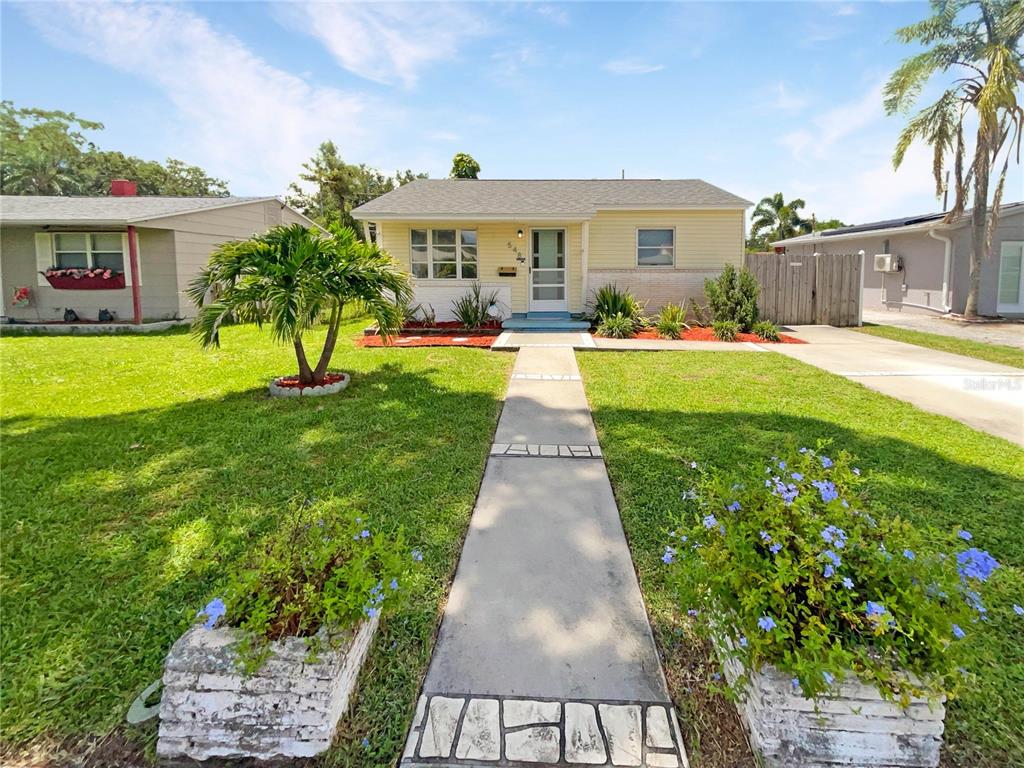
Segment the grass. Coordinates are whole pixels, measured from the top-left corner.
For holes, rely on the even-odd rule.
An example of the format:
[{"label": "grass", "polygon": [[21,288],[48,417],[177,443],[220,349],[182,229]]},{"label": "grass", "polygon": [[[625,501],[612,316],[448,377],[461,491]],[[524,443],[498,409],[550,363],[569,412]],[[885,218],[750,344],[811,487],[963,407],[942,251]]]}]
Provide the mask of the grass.
[{"label": "grass", "polygon": [[578,359],[654,628],[667,660],[670,684],[691,728],[688,742],[699,759],[696,766],[752,765],[735,728],[734,714],[706,690],[707,660],[688,638],[664,583],[659,559],[678,510],[677,498],[684,489],[682,459],[722,466],[762,463],[780,444],[814,444],[818,438],[832,438],[836,447],[849,450],[866,470],[869,498],[875,514],[896,513],[922,525],[964,526],[1003,564],[991,583],[990,620],[974,626],[969,636],[970,670],[978,675],[977,686],[949,705],[943,765],[977,767],[1024,765],[1024,619],[1011,612],[1012,603],[1024,604],[1024,528],[1020,515],[1024,489],[1024,451],[1010,443],[873,392],[857,384],[779,355],[739,353],[581,353]]},{"label": "grass", "polygon": [[852,329],[875,336],[937,350],[971,357],[1018,368],[1024,368],[1024,350],[1013,346],[989,343],[885,325],[867,325]]},{"label": "grass", "polygon": [[[473,349],[356,350],[350,340],[366,322],[355,320],[347,324],[331,367],[353,373],[352,385],[340,397],[269,400],[266,380],[295,370],[293,354],[250,326],[223,329],[221,350],[204,351],[183,331],[141,336],[15,337],[0,339],[2,442],[2,695],[3,752],[10,757],[41,745],[80,758],[83,749],[111,749],[152,758],[155,720],[137,729],[122,725],[132,698],[160,675],[164,653],[223,582],[233,563],[277,522],[290,500],[310,497],[360,511],[374,529],[384,532],[403,525],[409,544],[424,550],[423,568],[411,601],[384,621],[338,744],[322,762],[333,767],[397,763],[478,486],[512,358]],[[130,762],[110,755],[99,762]]]}]

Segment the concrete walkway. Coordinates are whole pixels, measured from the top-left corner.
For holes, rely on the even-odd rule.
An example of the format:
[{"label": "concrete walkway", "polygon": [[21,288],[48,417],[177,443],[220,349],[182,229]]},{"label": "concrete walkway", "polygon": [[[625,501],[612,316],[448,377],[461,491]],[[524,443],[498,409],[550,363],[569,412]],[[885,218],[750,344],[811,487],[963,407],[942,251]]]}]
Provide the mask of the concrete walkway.
[{"label": "concrete walkway", "polygon": [[682,767],[686,764],[681,738],[572,349],[577,340],[569,337],[560,344],[547,334],[544,345],[523,347],[518,353],[501,418],[406,749],[401,765],[484,766],[592,765]]},{"label": "concrete walkway", "polygon": [[796,326],[786,333],[811,342],[805,345],[763,345],[766,349],[795,358],[858,382],[872,389],[908,402],[924,410],[948,416],[975,428],[1024,446],[1024,370],[881,338],[845,329],[826,326]]}]

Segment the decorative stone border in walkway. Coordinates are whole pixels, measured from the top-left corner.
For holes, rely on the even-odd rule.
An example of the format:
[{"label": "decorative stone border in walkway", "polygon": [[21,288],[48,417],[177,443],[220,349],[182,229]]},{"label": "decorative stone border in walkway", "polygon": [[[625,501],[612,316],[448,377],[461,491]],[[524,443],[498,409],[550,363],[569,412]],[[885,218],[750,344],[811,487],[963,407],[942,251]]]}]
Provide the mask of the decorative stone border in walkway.
[{"label": "decorative stone border in walkway", "polygon": [[554,766],[593,765],[662,768],[688,768],[676,715],[669,705],[659,702],[562,701],[512,697],[496,697],[438,694],[420,696],[401,764],[403,768],[418,766],[478,766],[485,763],[500,766]]},{"label": "decorative stone border in walkway", "polygon": [[515,444],[493,443],[490,452],[491,456],[541,457],[550,458],[602,458],[602,453],[599,445],[533,444]]}]

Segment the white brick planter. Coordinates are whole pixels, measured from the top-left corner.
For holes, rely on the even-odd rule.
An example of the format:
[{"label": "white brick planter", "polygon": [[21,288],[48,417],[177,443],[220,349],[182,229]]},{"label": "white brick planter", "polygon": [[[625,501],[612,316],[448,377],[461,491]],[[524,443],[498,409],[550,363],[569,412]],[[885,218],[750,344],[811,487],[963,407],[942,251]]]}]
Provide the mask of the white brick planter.
[{"label": "white brick planter", "polygon": [[279,382],[283,376],[273,380],[269,383],[269,394],[273,397],[298,397],[302,396],[313,397],[335,394],[347,388],[351,378],[349,374],[341,373],[342,379],[331,384],[302,387],[292,387],[280,386]]},{"label": "white brick planter", "polygon": [[[875,687],[863,684],[852,675],[838,685],[834,696],[819,700],[817,713],[814,701],[793,692],[791,678],[771,667],[751,675],[744,700],[736,705],[749,733],[752,746],[762,757],[766,768],[824,768],[828,766],[861,766],[865,768],[934,768],[939,762],[945,710],[943,704],[914,699],[907,709],[883,699]],[[727,680],[734,682],[743,669],[737,661],[729,659],[723,664]]]},{"label": "white brick planter", "polygon": [[333,740],[337,724],[346,711],[359,672],[379,623],[376,617],[361,624],[349,640],[334,648],[325,643],[315,663],[307,663],[308,651],[305,639],[291,638],[272,644],[273,654],[251,677],[240,673],[235,650],[236,629],[206,629],[197,624],[174,643],[165,662],[157,754],[161,759],[255,758],[267,760],[309,757],[326,750]]}]

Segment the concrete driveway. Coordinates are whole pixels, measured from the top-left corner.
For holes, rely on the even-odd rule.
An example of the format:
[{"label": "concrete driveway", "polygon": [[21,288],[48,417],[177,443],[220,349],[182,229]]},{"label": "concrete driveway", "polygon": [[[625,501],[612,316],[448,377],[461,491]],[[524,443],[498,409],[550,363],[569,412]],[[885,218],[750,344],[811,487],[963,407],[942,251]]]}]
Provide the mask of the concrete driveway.
[{"label": "concrete driveway", "polygon": [[1024,370],[871,336],[846,329],[823,326],[794,326],[788,333],[809,342],[805,345],[763,345],[767,349],[786,355],[858,382],[874,390],[908,402],[924,410],[948,416],[970,426],[1024,446]]},{"label": "concrete driveway", "polygon": [[889,311],[874,311],[864,310],[863,315],[863,322],[931,333],[986,343],[1006,345],[1024,349],[1024,322],[977,323],[964,323],[942,318],[936,315],[929,315],[909,312]]}]

